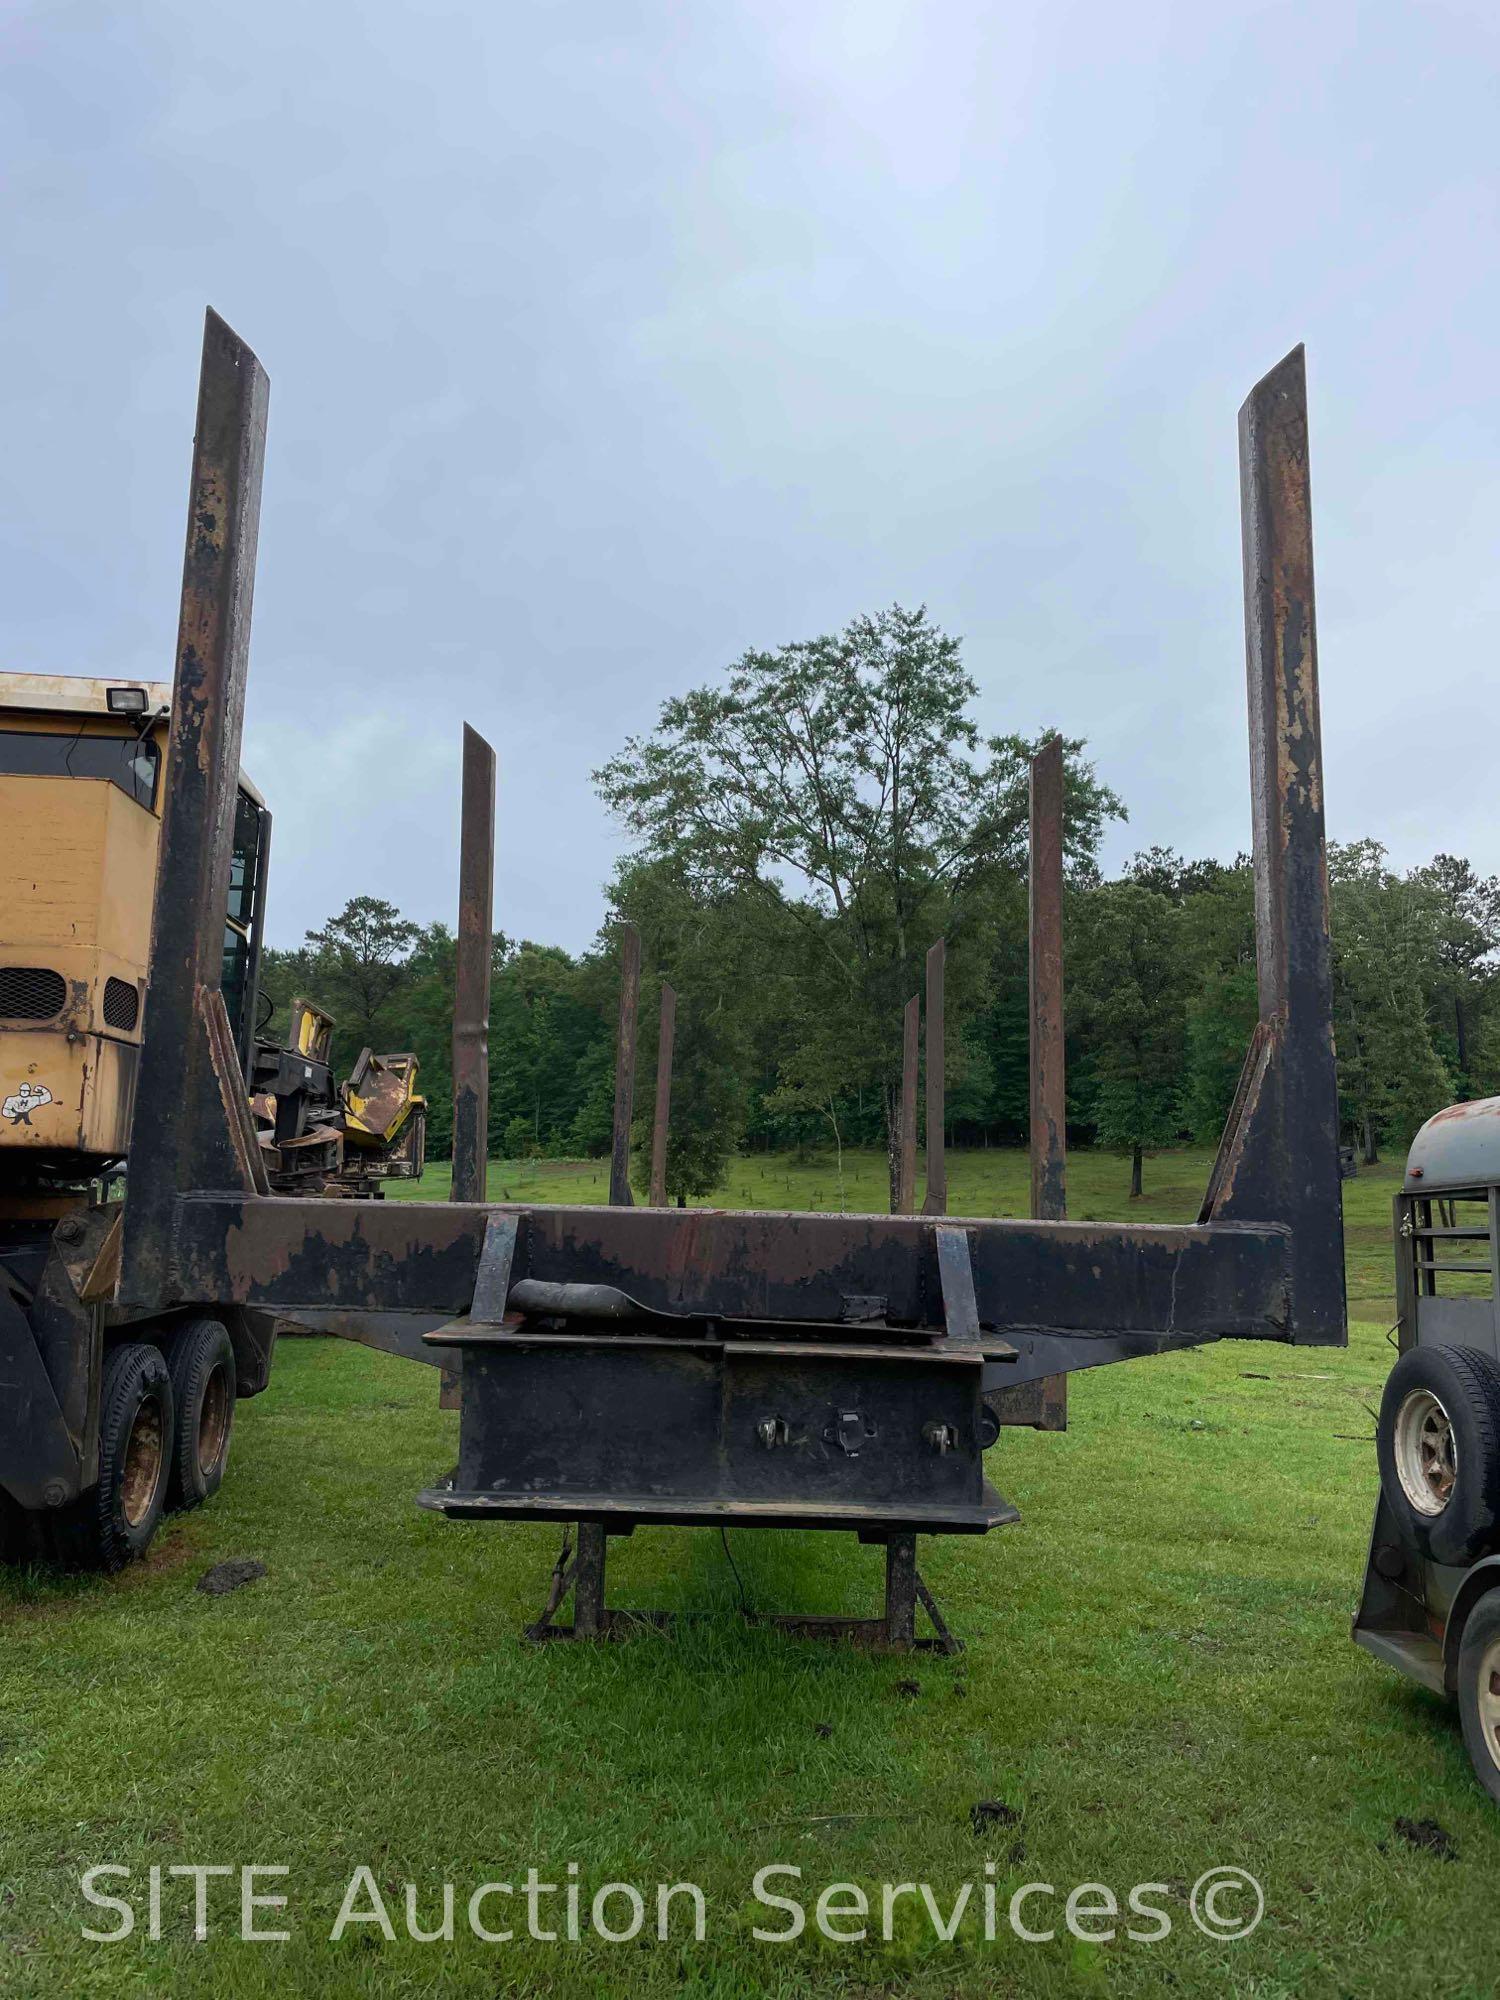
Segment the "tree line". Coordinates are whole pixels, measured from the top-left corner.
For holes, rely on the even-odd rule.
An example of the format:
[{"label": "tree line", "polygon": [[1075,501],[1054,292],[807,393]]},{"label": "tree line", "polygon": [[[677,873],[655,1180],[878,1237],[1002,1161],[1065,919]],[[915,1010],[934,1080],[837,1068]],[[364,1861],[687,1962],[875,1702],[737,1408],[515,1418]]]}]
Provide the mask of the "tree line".
[{"label": "tree line", "polygon": [[[736,1148],[885,1146],[895,1176],[902,1012],[933,939],[947,938],[947,1125],[950,1144],[1022,1144],[1028,1116],[1026,836],[1028,760],[1044,738],[981,735],[959,644],[919,611],[894,607],[829,636],[744,655],[719,682],[666,702],[656,726],[594,774],[600,794],[635,843],[609,886],[610,914],[589,952],[496,936],[490,1031],[490,1144],[495,1155],[602,1155],[611,1135],[619,921],[634,922],[643,936],[636,1168],[648,1136],[660,981],[678,991],[668,1186],[674,1199],[703,1199]],[[1248,858],[1187,860],[1162,847],[1138,853],[1118,879],[1103,879],[1097,857],[1108,824],[1127,819],[1125,803],[1099,777],[1080,740],[1064,739],[1069,1140],[1121,1151],[1139,1193],[1145,1153],[1179,1141],[1216,1142],[1257,1014],[1252,872]],[[1335,1029],[1345,1139],[1371,1164],[1444,1102],[1500,1091],[1500,881],[1447,854],[1400,874],[1373,839],[1330,847]],[[429,1105],[429,1150],[450,1147],[454,937],[443,924],[415,925],[380,897],[359,896],[294,951],[267,951],[262,984],[279,1030],[295,992],[315,999],[338,1019],[334,1058],[345,1072],[362,1047],[416,1052]]]}]

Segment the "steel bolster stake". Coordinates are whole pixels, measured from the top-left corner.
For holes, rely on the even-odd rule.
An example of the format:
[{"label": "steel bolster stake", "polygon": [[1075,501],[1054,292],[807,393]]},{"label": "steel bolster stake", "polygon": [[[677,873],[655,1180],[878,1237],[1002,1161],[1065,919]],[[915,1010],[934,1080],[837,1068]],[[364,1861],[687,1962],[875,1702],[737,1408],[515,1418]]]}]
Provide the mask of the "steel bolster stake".
[{"label": "steel bolster stake", "polygon": [[670,984],[663,980],[661,990],[655,1099],[653,1125],[649,1200],[652,1207],[664,1207],[667,1203],[666,1174],[676,1010],[676,992]]},{"label": "steel bolster stake", "polygon": [[[496,760],[492,747],[466,722],[463,733],[459,899],[452,1048],[454,1103],[452,1198],[455,1202],[483,1203],[487,1191],[489,1067],[488,1050],[493,944],[493,891]],[[461,1355],[454,1354],[441,1372],[439,1407],[452,1410],[461,1407]]]},{"label": "steel bolster stake", "polygon": [[[166,784],[163,802],[149,976],[136,1103],[178,1108],[179,1116],[137,1117],[132,1131],[119,1298],[124,1303],[150,1309],[178,1302],[171,1253],[174,1199],[189,1189],[216,1188],[257,1192],[243,1125],[225,1116],[223,1058],[211,1049],[208,994],[219,1001],[226,886],[229,880],[234,806],[238,781],[269,392],[268,378],[251,349],[210,309],[205,320],[181,592]],[[236,1063],[233,1088],[244,1095]]]},{"label": "steel bolster stake", "polygon": [[1347,1336],[1320,723],[1304,349],[1299,345],[1250,392],[1239,417],[1246,650],[1249,718],[1259,1021],[1204,1201],[1204,1220],[1279,1220],[1293,1226],[1285,1325],[1289,1338],[1308,1344],[1342,1344]]},{"label": "steel bolster stake", "polygon": [[630,1207],[633,1203],[629,1171],[631,1126],[633,1111],[641,948],[639,930],[631,923],[621,925],[621,962],[609,1199],[611,1207]]},{"label": "steel bolster stake", "polygon": [[928,1217],[947,1213],[947,1195],[945,1142],[945,1118],[946,1114],[944,992],[945,942],[940,938],[929,950],[926,957],[926,1128],[927,1180],[923,1211]]},{"label": "steel bolster stake", "polygon": [[903,1056],[900,1113],[897,1195],[895,1213],[908,1214],[915,1212],[915,1198],[920,998],[914,994],[905,1005],[903,1025]]},{"label": "steel bolster stake", "polygon": [[492,747],[466,722],[463,735],[460,872],[452,1058],[454,1099],[453,1202],[481,1202],[485,1199],[488,1146],[488,1042],[492,957],[494,838],[496,759]]}]

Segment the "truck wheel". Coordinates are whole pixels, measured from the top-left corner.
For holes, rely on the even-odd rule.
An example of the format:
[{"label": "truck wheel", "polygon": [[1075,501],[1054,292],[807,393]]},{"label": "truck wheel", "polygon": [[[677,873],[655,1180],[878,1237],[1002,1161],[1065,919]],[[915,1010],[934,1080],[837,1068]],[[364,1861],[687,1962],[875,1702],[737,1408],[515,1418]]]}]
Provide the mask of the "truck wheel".
[{"label": "truck wheel", "polygon": [[132,1341],[113,1348],[105,1357],[100,1404],[100,1479],[50,1519],[53,1545],[59,1560],[71,1567],[117,1571],[144,1553],[153,1538],[166,1502],[173,1430],[173,1387],[164,1357],[156,1347]]},{"label": "truck wheel", "polygon": [[227,1464],[235,1409],[235,1359],[228,1333],[217,1319],[192,1320],[179,1330],[169,1353],[175,1415],[169,1503],[184,1510],[198,1506],[218,1491]]},{"label": "truck wheel", "polygon": [[1449,1567],[1469,1564],[1494,1544],[1500,1524],[1500,1365],[1486,1353],[1472,1348],[1432,1346],[1409,1349],[1395,1364],[1384,1390],[1377,1430],[1377,1451],[1383,1492],[1405,1541],[1426,1559]]},{"label": "truck wheel", "polygon": [[1465,1623],[1457,1665],[1458,1691],[1464,1738],[1476,1776],[1492,1800],[1500,1804],[1500,1590],[1491,1589],[1475,1606]]}]

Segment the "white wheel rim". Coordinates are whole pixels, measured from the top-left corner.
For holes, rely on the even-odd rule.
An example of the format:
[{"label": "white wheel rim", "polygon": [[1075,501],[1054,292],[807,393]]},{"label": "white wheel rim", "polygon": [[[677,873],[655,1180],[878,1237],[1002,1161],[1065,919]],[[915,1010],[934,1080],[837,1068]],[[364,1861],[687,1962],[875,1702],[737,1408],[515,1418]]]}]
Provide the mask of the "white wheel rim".
[{"label": "white wheel rim", "polygon": [[1402,1489],[1413,1508],[1427,1519],[1441,1514],[1450,1501],[1457,1475],[1457,1449],[1451,1417],[1440,1399],[1429,1390],[1420,1389],[1410,1392],[1401,1405],[1396,1420],[1394,1436],[1395,1465]]},{"label": "white wheel rim", "polygon": [[1479,1664],[1476,1708],[1483,1741],[1491,1762],[1500,1770],[1500,1637],[1496,1637],[1486,1649]]}]

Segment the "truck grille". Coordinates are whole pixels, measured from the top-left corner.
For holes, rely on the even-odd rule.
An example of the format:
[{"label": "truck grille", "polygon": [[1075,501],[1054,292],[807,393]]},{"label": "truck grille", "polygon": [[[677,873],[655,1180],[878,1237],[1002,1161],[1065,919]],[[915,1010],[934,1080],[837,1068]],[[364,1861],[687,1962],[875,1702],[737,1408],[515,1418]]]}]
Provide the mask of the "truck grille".
[{"label": "truck grille", "polygon": [[139,1012],[139,993],[137,987],[113,976],[106,977],[103,1000],[103,1017],[107,1026],[127,1032],[136,1028]]},{"label": "truck grille", "polygon": [[44,1021],[52,1019],[62,1011],[67,995],[66,983],[59,973],[46,967],[0,967],[0,1018],[15,1020]]}]

